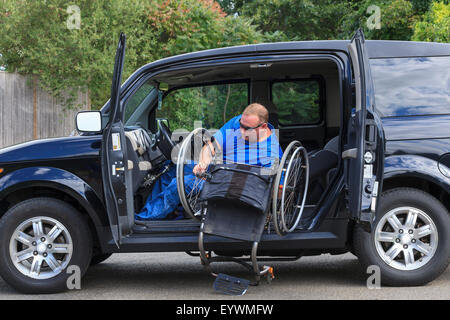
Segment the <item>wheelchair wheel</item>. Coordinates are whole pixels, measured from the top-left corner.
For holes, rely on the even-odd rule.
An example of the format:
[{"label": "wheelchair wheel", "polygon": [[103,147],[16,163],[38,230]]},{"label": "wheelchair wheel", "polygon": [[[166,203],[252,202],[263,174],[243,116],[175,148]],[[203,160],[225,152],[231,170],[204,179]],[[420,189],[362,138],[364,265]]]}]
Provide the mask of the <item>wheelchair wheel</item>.
[{"label": "wheelchair wheel", "polygon": [[[212,161],[206,171],[206,175],[213,164],[216,164],[223,160],[221,150],[211,133],[207,130],[202,128],[197,128],[188,135],[183,141],[179,150],[176,167],[177,190],[179,195],[180,201],[187,214],[192,218],[200,220],[201,216],[198,212],[202,209],[198,200],[203,182],[205,177],[198,177],[193,175],[192,170],[195,165],[199,162],[201,151],[205,145],[209,145],[208,149],[212,157]],[[189,177],[189,186],[185,181]]]},{"label": "wheelchair wheel", "polygon": [[307,151],[298,141],[293,141],[288,146],[282,157],[278,171],[275,179],[273,195],[272,210],[272,216],[276,232],[281,236],[285,235],[290,232],[294,231],[298,224],[301,218],[305,204],[308,189],[309,177],[309,165]]}]

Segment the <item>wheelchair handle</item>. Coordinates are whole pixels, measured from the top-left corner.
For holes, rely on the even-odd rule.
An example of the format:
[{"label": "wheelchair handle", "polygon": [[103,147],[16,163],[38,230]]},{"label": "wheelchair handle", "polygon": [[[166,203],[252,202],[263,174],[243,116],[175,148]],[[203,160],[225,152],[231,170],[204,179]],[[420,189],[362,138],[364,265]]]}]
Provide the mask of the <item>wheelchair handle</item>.
[{"label": "wheelchair handle", "polygon": [[235,168],[231,168],[220,166],[219,167],[215,167],[211,172],[211,174],[217,171],[221,170],[237,172],[248,174],[251,174],[263,180],[264,181],[270,181],[270,180],[272,176],[269,176],[269,178],[265,178],[265,177],[254,172],[240,169]]}]

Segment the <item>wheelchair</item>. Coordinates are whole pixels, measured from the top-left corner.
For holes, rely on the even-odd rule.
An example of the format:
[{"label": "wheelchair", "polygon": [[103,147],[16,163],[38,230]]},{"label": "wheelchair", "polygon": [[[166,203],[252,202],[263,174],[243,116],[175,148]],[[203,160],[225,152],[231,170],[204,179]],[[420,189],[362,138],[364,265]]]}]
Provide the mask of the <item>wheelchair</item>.
[{"label": "wheelchair", "polygon": [[[280,161],[279,158],[271,168],[261,167],[238,163],[223,163],[222,150],[209,131],[198,127],[183,140],[177,156],[177,186],[180,200],[187,214],[192,218],[201,221],[198,240],[199,256],[202,264],[216,279],[213,286],[216,291],[231,295],[244,295],[250,285],[257,286],[264,278],[269,284],[274,277],[273,267],[264,265],[261,267],[258,261],[258,246],[265,229],[269,230],[273,227],[279,236],[284,236],[296,229],[302,215],[308,190],[309,174],[309,167],[307,151],[297,140],[289,144]],[[212,252],[206,250],[204,239],[210,236],[219,237],[243,241],[243,243],[251,244],[250,257],[246,258],[217,255],[213,256]],[[218,262],[234,262],[246,268],[253,276],[252,280],[244,279],[213,271],[211,264]],[[188,167],[192,168],[199,161],[202,150],[208,150],[211,161],[204,174],[195,177],[194,183],[189,186],[185,185],[185,176],[188,171]]]}]

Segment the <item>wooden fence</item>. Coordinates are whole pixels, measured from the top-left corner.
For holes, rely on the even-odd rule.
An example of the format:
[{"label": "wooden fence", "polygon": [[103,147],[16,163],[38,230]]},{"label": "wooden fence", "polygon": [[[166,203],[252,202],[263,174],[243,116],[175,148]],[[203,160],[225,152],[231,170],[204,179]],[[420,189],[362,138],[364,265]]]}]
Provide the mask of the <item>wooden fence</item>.
[{"label": "wooden fence", "polygon": [[39,87],[37,81],[30,81],[27,77],[14,73],[9,73],[0,71],[0,148],[5,147],[27,141],[44,138],[67,136],[75,129],[75,125],[74,121],[76,113],[80,110],[85,110],[90,109],[90,104],[87,92],[79,92],[74,104],[77,108],[65,108],[55,100],[57,100]]}]

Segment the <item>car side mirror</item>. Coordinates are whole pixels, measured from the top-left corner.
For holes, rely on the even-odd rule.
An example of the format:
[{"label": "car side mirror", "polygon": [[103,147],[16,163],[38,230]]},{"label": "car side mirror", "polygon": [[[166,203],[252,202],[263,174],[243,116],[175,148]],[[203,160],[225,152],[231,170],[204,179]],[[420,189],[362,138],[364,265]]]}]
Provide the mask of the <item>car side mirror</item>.
[{"label": "car side mirror", "polygon": [[100,111],[82,111],[77,113],[76,118],[76,127],[77,131],[81,132],[92,133],[98,133],[102,131],[102,116]]}]

